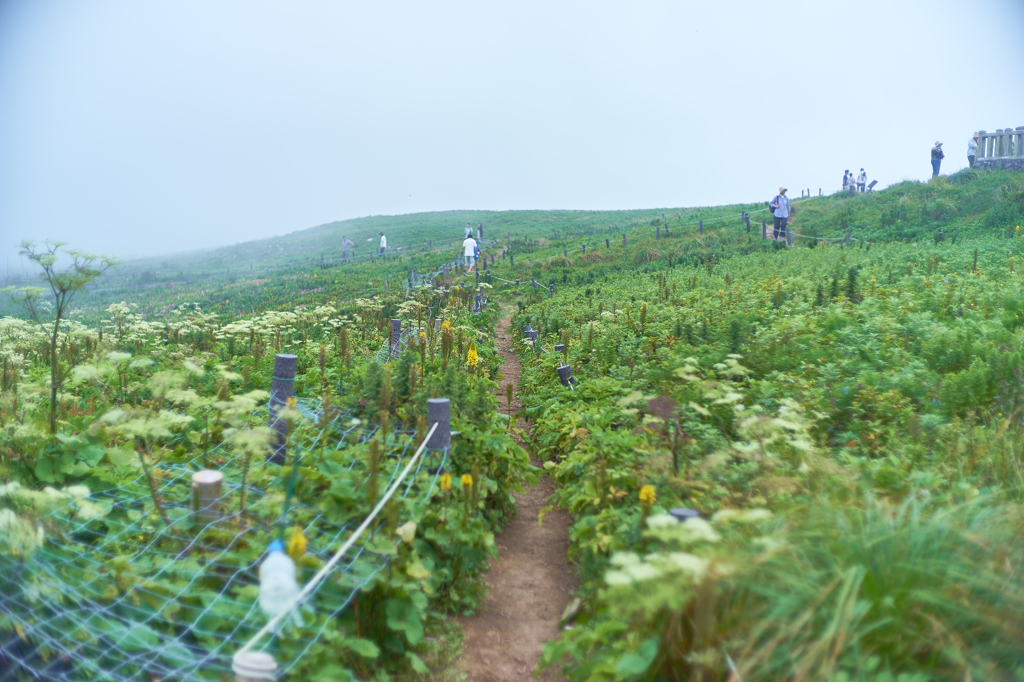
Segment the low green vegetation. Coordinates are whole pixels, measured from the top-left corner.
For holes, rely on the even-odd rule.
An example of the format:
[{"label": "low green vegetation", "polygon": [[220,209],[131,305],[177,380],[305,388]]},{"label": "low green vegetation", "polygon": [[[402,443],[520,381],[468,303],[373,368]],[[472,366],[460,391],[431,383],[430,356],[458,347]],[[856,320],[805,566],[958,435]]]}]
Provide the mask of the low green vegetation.
[{"label": "low green vegetation", "polygon": [[[1024,277],[1017,225],[1000,223],[950,239],[755,252],[688,267],[662,265],[600,279],[522,308],[516,324],[538,327],[543,349],[565,343],[566,358],[523,346],[527,362],[521,387],[537,452],[560,487],[552,501],[573,513],[571,554],[581,573],[584,608],[561,640],[546,647],[544,664],[563,667],[570,679],[918,680],[949,679],[1016,679],[1024,673],[1021,651],[1021,499],[1024,488],[1021,377]],[[572,389],[560,386],[554,369],[566,361],[580,383]],[[686,508],[701,514],[682,523],[667,512]],[[945,182],[918,190],[942,193]]]},{"label": "low green vegetation", "polygon": [[[225,679],[233,654],[267,621],[257,605],[257,568],[271,539],[281,538],[298,566],[300,583],[311,578],[377,503],[426,435],[427,399],[449,398],[454,443],[449,453],[429,451],[356,546],[270,642],[270,650],[294,679],[339,680],[424,672],[446,654],[429,636],[447,632],[447,615],[474,611],[481,597],[480,573],[496,553],[493,534],[516,510],[510,493],[531,477],[526,453],[513,443],[495,397],[498,357],[491,340],[496,306],[473,314],[468,290],[421,288],[404,301],[395,297],[359,301],[343,311],[328,305],[221,323],[199,312],[185,312],[154,324],[116,305],[99,328],[64,322],[55,355],[48,353],[48,327],[32,321],[3,319],[4,384],[0,410],[0,564],[5,575],[0,627],[4,661],[16,669],[67,673],[72,657],[81,676],[126,679]],[[280,415],[288,424],[287,458],[271,457],[276,437],[266,423],[275,351],[298,355],[295,404]],[[190,475],[200,469],[215,469],[225,477],[219,521],[197,526],[190,501]],[[414,328],[400,352],[378,359],[390,327],[385,311]],[[56,434],[50,436],[49,361],[66,377],[56,404]]]},{"label": "low green vegetation", "polygon": [[[394,480],[426,433],[426,399],[451,398],[453,442],[450,454],[429,453],[353,552],[267,644],[293,680],[436,678],[460,646],[450,618],[479,607],[484,566],[496,552],[493,534],[516,511],[511,493],[537,476],[497,407],[499,356],[492,339],[499,314],[539,330],[538,344],[518,342],[524,370],[518,390],[530,423],[529,445],[558,486],[550,502],[572,513],[570,557],[579,573],[581,606],[540,662],[575,680],[1024,680],[1022,599],[1024,456],[1021,362],[1024,351],[1024,192],[1020,174],[966,171],[926,183],[906,182],[875,194],[795,200],[796,249],[759,237],[764,204],[609,213],[559,212],[455,213],[364,219],[187,258],[208,275],[186,275],[183,260],[133,261],[110,270],[60,314],[39,306],[34,317],[10,303],[0,323],[0,537],[2,663],[88,679],[222,679],[230,676],[230,657],[267,619],[257,606],[258,564],[270,540],[283,538],[304,582],[331,556]],[[452,271],[405,289],[411,270],[428,274],[453,256],[466,221],[483,222],[494,264],[480,274],[490,305],[473,313],[476,280]],[[297,354],[296,403],[285,410],[288,457],[275,462],[266,406],[277,352]],[[194,521],[190,476],[201,468],[223,472],[222,518],[209,526]],[[390,243],[411,246],[383,261],[329,262],[343,232],[361,246],[386,225]],[[398,353],[387,352],[391,318],[413,329]],[[569,364],[578,384],[563,388],[555,370]]]}]

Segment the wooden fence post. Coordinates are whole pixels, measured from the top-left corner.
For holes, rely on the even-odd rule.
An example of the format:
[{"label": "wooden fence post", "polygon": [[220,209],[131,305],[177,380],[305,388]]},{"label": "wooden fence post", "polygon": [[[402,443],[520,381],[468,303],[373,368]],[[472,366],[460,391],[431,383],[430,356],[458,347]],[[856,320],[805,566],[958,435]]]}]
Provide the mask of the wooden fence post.
[{"label": "wooden fence post", "polygon": [[284,420],[278,418],[279,411],[286,405],[288,398],[294,397],[294,381],[297,365],[297,356],[289,354],[277,354],[275,358],[272,382],[268,420],[270,428],[278,435],[272,454],[268,456],[268,461],[279,464],[285,464],[287,454],[286,450],[287,424]]},{"label": "wooden fence post", "polygon": [[220,501],[223,477],[221,472],[207,469],[192,473],[192,523],[200,525],[205,525],[215,522],[221,518]]},{"label": "wooden fence post", "polygon": [[427,442],[426,449],[437,450],[447,450],[450,446],[451,435],[450,426],[450,400],[446,398],[432,398],[427,400],[428,406],[427,425],[428,429],[437,422],[438,427]]}]

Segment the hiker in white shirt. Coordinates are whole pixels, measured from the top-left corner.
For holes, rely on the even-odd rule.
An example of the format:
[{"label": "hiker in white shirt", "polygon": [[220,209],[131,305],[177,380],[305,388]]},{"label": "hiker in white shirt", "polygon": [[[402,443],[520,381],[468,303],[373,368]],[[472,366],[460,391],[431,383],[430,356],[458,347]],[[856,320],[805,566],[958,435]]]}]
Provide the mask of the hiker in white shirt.
[{"label": "hiker in white shirt", "polygon": [[862,193],[865,192],[866,182],[867,176],[864,168],[861,168],[858,176],[857,177],[857,190]]},{"label": "hiker in white shirt", "polygon": [[475,263],[475,253],[477,246],[476,240],[471,235],[464,240],[463,244],[464,264],[468,271]]},{"label": "hiker in white shirt", "polygon": [[386,237],[383,232],[378,233],[380,237],[380,241],[379,256],[386,258],[386,254],[387,242]]},{"label": "hiker in white shirt", "polygon": [[473,228],[472,228],[470,223],[467,222],[464,233],[464,238],[469,238],[473,236]]},{"label": "hiker in white shirt", "polygon": [[967,154],[969,163],[969,167],[973,168],[975,162],[979,136],[977,132],[976,132],[969,141]]}]

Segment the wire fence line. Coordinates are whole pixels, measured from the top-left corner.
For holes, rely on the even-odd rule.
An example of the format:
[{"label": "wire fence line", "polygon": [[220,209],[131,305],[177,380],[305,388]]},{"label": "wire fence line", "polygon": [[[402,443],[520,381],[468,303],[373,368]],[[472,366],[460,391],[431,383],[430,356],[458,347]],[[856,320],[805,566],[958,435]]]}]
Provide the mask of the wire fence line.
[{"label": "wire fence line", "polygon": [[[439,426],[436,421],[430,428],[412,457],[401,473],[392,482],[376,506],[363,522],[333,556],[288,604],[272,618],[237,652],[236,656],[243,655],[254,647],[262,638],[295,610],[309,594],[315,590],[330,571],[340,560],[362,534],[376,518],[404,480],[412,468],[420,459],[428,442]],[[429,492],[433,490],[432,484]]]},{"label": "wire fence line", "polygon": [[[231,673],[231,656],[253,639],[267,619],[259,609],[257,568],[270,539],[286,524],[300,526],[308,537],[307,563],[323,565],[315,582],[308,583],[306,608],[313,613],[304,626],[274,641],[280,671],[286,674],[321,637],[331,623],[387,564],[388,558],[369,549],[377,531],[355,544],[377,516],[354,518],[329,504],[292,503],[283,520],[279,475],[266,486],[242,485],[243,457],[219,446],[207,452],[160,462],[154,470],[160,481],[158,493],[170,521],[166,527],[148,501],[151,493],[145,474],[91,494],[88,499],[103,506],[105,514],[87,520],[75,519],[75,502],[64,500],[39,520],[52,531],[48,542],[24,561],[3,568],[15,581],[0,597],[0,624],[9,623],[16,635],[0,643],[0,653],[37,679],[72,682],[85,676],[103,680],[221,679]],[[383,437],[382,471],[389,492],[427,504],[449,455],[446,449],[430,459],[438,468],[424,468],[423,445],[409,458],[414,432],[395,431]],[[356,422],[347,411],[325,411],[321,401],[299,400],[296,406],[313,438],[295,454],[313,458],[321,448],[338,449],[381,437],[377,428]],[[192,519],[192,474],[207,468],[223,473],[222,516],[197,532]],[[353,452],[338,468],[362,479],[365,475],[362,460]],[[240,501],[243,489],[249,503],[243,511]],[[326,569],[335,568],[330,581],[324,581]]]}]

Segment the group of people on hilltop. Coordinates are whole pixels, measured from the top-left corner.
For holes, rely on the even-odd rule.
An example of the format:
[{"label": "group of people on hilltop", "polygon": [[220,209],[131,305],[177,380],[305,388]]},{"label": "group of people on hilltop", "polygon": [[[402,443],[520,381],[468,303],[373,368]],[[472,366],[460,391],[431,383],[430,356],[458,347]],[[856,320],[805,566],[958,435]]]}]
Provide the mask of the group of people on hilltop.
[{"label": "group of people on hilltop", "polygon": [[[466,222],[462,252],[465,267],[467,272],[474,267],[480,256],[480,249],[479,245],[482,241],[482,223],[478,223],[475,232],[470,222]],[[784,236],[790,210],[786,187],[780,187],[779,192],[769,205],[774,216],[774,239],[778,240]],[[842,187],[844,191],[854,188],[861,193],[866,191],[867,176],[863,166],[857,175],[848,170],[844,171]],[[937,141],[931,150],[932,177],[937,177],[944,155],[942,141]],[[979,135],[976,131],[968,143],[967,158],[972,169],[975,163]],[[351,249],[355,244],[343,235],[341,248],[343,263],[352,261]],[[378,255],[386,260],[387,239],[383,232],[379,232],[379,250]]]},{"label": "group of people on hilltop", "polygon": [[[482,240],[482,223],[478,223],[476,230],[476,239],[474,239],[474,231],[470,223],[467,223],[464,234],[465,238],[462,245],[465,266],[467,271],[475,265],[480,255],[480,249],[479,245]],[[343,235],[341,244],[342,262],[349,262],[353,261],[352,250],[355,244]],[[387,238],[383,232],[379,232],[379,249],[377,255],[386,261],[387,245]]]},{"label": "group of people on hilltop", "polygon": [[[944,158],[944,153],[942,149],[942,142],[936,141],[931,151],[931,160],[933,172],[932,177],[936,177],[939,173],[941,162]],[[974,167],[977,153],[977,149],[980,136],[978,132],[974,132],[971,138],[968,142],[967,151],[967,157],[970,169]],[[1013,155],[1013,147],[1012,143],[1008,154]]]},{"label": "group of people on hilltop", "polygon": [[851,171],[845,169],[842,184],[843,192],[853,188],[862,193],[866,191],[866,184],[867,176],[864,168],[861,168],[859,174],[855,176]]},{"label": "group of people on hilltop", "polygon": [[[341,244],[342,262],[352,262],[353,258],[352,253],[352,248],[356,245],[343,234]],[[383,232],[379,232],[379,246],[378,255],[386,260],[387,239]]]}]

